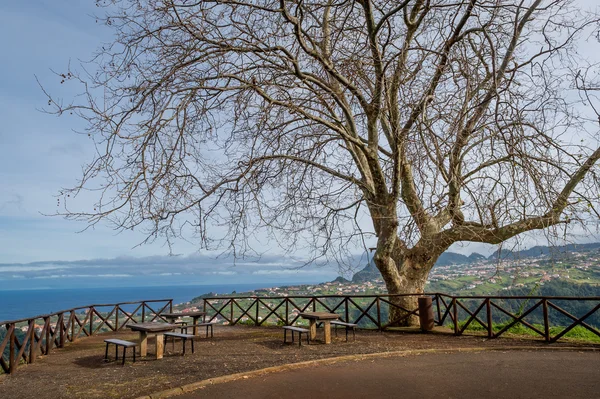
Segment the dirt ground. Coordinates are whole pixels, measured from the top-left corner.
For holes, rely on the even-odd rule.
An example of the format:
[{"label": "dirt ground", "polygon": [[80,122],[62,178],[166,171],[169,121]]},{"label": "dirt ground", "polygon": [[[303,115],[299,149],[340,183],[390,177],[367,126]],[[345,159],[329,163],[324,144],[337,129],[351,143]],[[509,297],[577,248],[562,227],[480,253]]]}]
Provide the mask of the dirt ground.
[{"label": "dirt ground", "polygon": [[[363,331],[357,331],[356,340],[346,342],[342,332],[329,346],[319,341],[310,345],[284,344],[282,328],[215,326],[215,336],[211,339],[200,338],[196,343],[194,355],[188,348],[187,356],[181,356],[181,343],[176,344],[174,351],[171,343],[167,344],[165,357],[158,361],[153,356],[154,342],[149,341],[149,356],[133,363],[129,357],[125,365],[121,367],[121,361],[115,362],[113,346],[109,352],[112,361],[104,362],[104,340],[107,336],[136,341],[137,335],[128,331],[80,339],[64,348],[55,350],[49,355],[38,359],[36,363],[20,367],[14,375],[0,375],[0,397],[13,398],[133,398],[211,378],[286,364],[349,355],[424,349],[527,347],[547,348],[548,344],[538,340],[506,338],[492,339],[474,336],[464,336],[456,337],[449,334],[433,334]],[[551,344],[552,347],[581,346],[600,348],[600,346],[565,343]]]}]

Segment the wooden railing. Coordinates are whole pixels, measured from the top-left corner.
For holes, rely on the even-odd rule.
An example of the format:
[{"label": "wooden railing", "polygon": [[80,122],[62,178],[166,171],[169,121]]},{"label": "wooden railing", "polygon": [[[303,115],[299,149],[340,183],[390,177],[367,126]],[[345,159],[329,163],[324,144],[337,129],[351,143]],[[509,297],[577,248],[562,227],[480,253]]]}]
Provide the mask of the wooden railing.
[{"label": "wooden railing", "polygon": [[[438,324],[443,325],[448,318],[456,335],[461,335],[470,329],[483,330],[488,338],[496,338],[512,330],[516,327],[522,327],[535,336],[539,336],[549,343],[555,342],[564,337],[575,328],[579,326],[592,333],[596,337],[600,337],[600,330],[596,327],[600,325],[600,297],[565,297],[555,296],[551,297],[535,296],[472,296],[454,297],[443,294],[436,294],[435,298]],[[566,307],[577,310],[578,316],[564,309]],[[589,322],[593,317],[595,326]]]},{"label": "wooden railing", "polygon": [[[53,348],[63,348],[66,343],[75,341],[80,337],[91,336],[100,332],[123,330],[127,324],[156,320],[167,321],[160,315],[164,312],[172,312],[172,299],[163,299],[134,302],[125,302],[114,304],[101,304],[79,307],[50,314],[37,316],[26,319],[0,322],[0,336],[5,335],[0,341],[0,369],[6,373],[13,373],[19,365],[34,362],[39,355],[48,355]],[[128,312],[125,308],[133,309]]]},{"label": "wooden railing", "polygon": [[[440,326],[446,325],[453,329],[455,335],[483,332],[490,338],[496,338],[514,330],[516,326],[522,326],[540,336],[547,342],[555,342],[563,337],[576,327],[580,326],[600,338],[600,331],[596,326],[600,325],[600,297],[558,297],[452,296],[436,293],[395,295],[350,295],[251,297],[212,297],[203,299],[203,307],[207,314],[207,320],[224,322],[233,325],[243,323],[259,326],[266,324],[289,325],[303,322],[298,313],[306,311],[324,311],[338,313],[342,321],[358,324],[360,328],[384,330],[397,325],[410,316],[419,316],[419,308],[405,309],[395,303],[394,299],[402,296],[407,297],[432,296],[435,323]],[[401,310],[403,315],[394,320],[388,320],[391,308]],[[573,304],[577,304],[579,316],[574,315],[563,308],[574,308]],[[593,317],[596,319],[595,326],[586,321]]]},{"label": "wooden railing", "polygon": [[[453,296],[436,293],[422,294],[392,295],[387,294],[373,295],[278,296],[274,297],[212,297],[203,299],[203,309],[207,313],[206,320],[234,325],[238,324],[267,325],[291,325],[305,322],[298,314],[305,311],[326,311],[340,314],[340,320],[358,324],[360,328],[386,330],[397,325],[409,316],[419,316],[419,308],[405,309],[395,303],[397,297],[432,296],[434,318],[437,325],[450,327],[457,336],[467,333],[485,334],[488,338],[497,338],[519,326],[523,327],[547,342],[555,342],[563,338],[577,326],[600,338],[600,297],[544,297],[530,296],[516,297],[494,296]],[[20,364],[33,363],[39,355],[48,355],[53,348],[61,348],[81,337],[94,335],[98,333],[123,330],[128,323],[162,320],[166,321],[161,315],[164,311],[173,312],[172,299],[164,299],[103,305],[91,305],[25,319],[0,322],[0,372],[13,373]],[[401,310],[397,319],[389,321],[390,309]]]}]

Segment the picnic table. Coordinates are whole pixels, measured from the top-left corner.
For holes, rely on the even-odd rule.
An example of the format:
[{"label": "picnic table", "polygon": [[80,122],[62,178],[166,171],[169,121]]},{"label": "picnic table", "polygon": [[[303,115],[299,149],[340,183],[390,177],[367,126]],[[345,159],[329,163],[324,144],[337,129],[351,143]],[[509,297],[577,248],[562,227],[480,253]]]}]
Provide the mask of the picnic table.
[{"label": "picnic table", "polygon": [[125,326],[133,331],[139,331],[140,356],[144,358],[147,354],[147,343],[149,334],[154,334],[156,338],[156,359],[162,359],[164,352],[164,334],[162,333],[172,331],[179,326],[169,323],[157,322],[148,322],[144,323],[128,324]]},{"label": "picnic table", "polygon": [[198,335],[198,320],[201,316],[204,322],[204,317],[207,313],[203,311],[187,311],[189,312],[169,313],[161,313],[161,316],[167,319],[170,323],[174,323],[180,317],[191,317],[193,320],[193,335]]},{"label": "picnic table", "polygon": [[330,322],[333,320],[337,320],[340,316],[338,314],[326,312],[303,312],[298,314],[301,317],[309,320],[309,328],[310,332],[309,335],[312,342],[316,337],[316,327],[317,323],[323,323],[324,330],[325,344],[331,344],[331,326]]}]

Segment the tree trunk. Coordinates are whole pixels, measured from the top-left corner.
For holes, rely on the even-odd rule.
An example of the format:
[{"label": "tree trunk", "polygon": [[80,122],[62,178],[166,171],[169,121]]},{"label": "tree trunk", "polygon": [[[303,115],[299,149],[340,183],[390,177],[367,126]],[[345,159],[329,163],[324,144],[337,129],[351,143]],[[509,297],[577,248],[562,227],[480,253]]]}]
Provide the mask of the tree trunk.
[{"label": "tree trunk", "polygon": [[412,248],[406,248],[398,236],[398,220],[394,203],[379,207],[371,206],[370,209],[375,228],[378,232],[378,241],[373,260],[381,274],[389,294],[400,294],[406,296],[396,296],[390,297],[390,301],[388,325],[399,326],[406,326],[419,325],[419,315],[411,314],[418,306],[418,296],[424,292],[424,288],[430,271],[438,257],[448,248],[439,243],[423,238]]},{"label": "tree trunk", "polygon": [[413,313],[418,307],[418,298],[424,291],[425,285],[430,271],[438,257],[437,254],[429,255],[435,251],[423,251],[413,248],[408,255],[402,255],[398,254],[394,257],[374,257],[375,263],[381,273],[389,294],[396,294],[400,296],[390,296],[390,301],[393,305],[389,305],[389,311],[388,326],[414,326],[419,324],[419,316]]},{"label": "tree trunk", "polygon": [[419,325],[419,319],[418,314],[413,313],[418,307],[418,297],[424,292],[424,288],[427,278],[427,274],[426,276],[411,279],[406,277],[402,279],[401,285],[392,287],[386,284],[389,293],[404,294],[413,294],[411,295],[390,297],[390,302],[394,305],[389,305],[388,326],[415,326]]}]

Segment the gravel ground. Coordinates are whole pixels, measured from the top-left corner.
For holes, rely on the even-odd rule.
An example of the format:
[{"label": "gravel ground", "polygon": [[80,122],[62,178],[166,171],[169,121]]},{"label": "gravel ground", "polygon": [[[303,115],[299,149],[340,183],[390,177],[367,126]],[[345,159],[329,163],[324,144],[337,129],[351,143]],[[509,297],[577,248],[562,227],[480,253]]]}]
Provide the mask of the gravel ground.
[{"label": "gravel ground", "polygon": [[[104,338],[113,337],[129,340],[136,340],[138,335],[127,331],[84,338],[62,349],[56,349],[48,356],[41,357],[33,364],[20,367],[14,375],[0,375],[0,397],[16,398],[133,398],[215,377],[292,363],[340,356],[422,349],[448,349],[465,348],[532,347],[547,348],[548,344],[537,340],[509,338],[489,339],[479,336],[465,336],[455,337],[449,334],[434,334],[364,331],[357,331],[356,341],[345,342],[343,333],[338,337],[334,337],[331,346],[318,342],[309,345],[283,344],[282,328],[215,326],[215,337],[211,339],[202,338],[197,341],[195,353],[191,355],[188,345],[188,354],[181,356],[181,343],[176,344],[174,351],[170,342],[167,346],[165,356],[161,361],[153,358],[154,342],[149,341],[149,356],[132,363],[130,358],[123,367],[120,360],[104,362]],[[600,348],[598,345],[583,345],[566,342],[551,345],[552,347],[571,346],[575,345]],[[109,351],[109,356],[114,356],[114,351]]]}]

